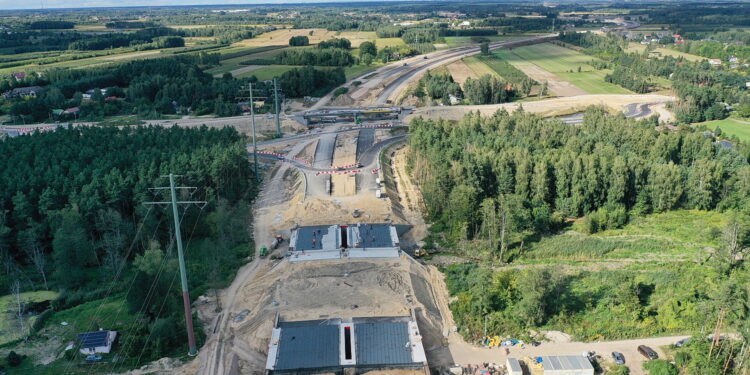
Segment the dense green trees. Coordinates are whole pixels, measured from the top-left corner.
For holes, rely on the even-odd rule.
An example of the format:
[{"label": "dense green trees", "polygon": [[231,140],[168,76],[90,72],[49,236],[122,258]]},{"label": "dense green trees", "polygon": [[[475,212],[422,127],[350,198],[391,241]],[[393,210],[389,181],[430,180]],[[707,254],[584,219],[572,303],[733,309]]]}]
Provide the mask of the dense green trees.
[{"label": "dense green trees", "polygon": [[496,76],[486,74],[476,79],[468,78],[464,85],[464,89],[467,99],[473,104],[491,104],[502,103],[510,101],[514,94],[512,87],[510,87]]},{"label": "dense green trees", "polygon": [[311,66],[307,66],[302,68],[295,68],[283,73],[280,79],[281,83],[284,88],[285,95],[297,98],[307,96],[320,96],[328,92],[333,88],[346,82],[346,77],[343,69],[339,68],[324,70],[317,69]]},{"label": "dense green trees", "polygon": [[72,50],[101,50],[105,49],[139,45],[145,45],[150,44],[150,48],[167,48],[184,47],[184,41],[179,35],[179,31],[165,27],[142,29],[133,33],[117,33],[97,35],[72,42],[67,47]]},{"label": "dense green trees", "polygon": [[295,65],[333,66],[351,66],[354,62],[354,57],[346,50],[338,48],[326,48],[322,49],[310,48],[304,48],[302,49],[291,49],[283,50],[280,54],[275,57],[278,64]]},{"label": "dense green trees", "polygon": [[30,29],[38,30],[51,29],[73,29],[75,26],[74,22],[66,21],[44,20],[42,21],[36,21],[29,23],[27,27]]},{"label": "dense green trees", "polygon": [[620,66],[616,66],[612,73],[606,75],[604,79],[608,82],[619,85],[636,93],[646,93],[651,91],[651,84],[648,79],[635,73],[633,70]]},{"label": "dense green trees", "polygon": [[359,48],[360,58],[361,58],[365,55],[370,55],[374,58],[377,54],[377,48],[374,42],[366,41],[360,44]]},{"label": "dense green trees", "polygon": [[[248,201],[253,197],[255,185],[247,162],[244,138],[233,129],[138,127],[120,129],[79,127],[13,138],[0,142],[0,216],[0,257],[7,272],[0,277],[0,288],[8,289],[8,283],[21,279],[27,290],[49,288],[63,292],[53,308],[62,309],[103,297],[107,290],[126,299],[131,314],[145,323],[140,330],[121,332],[123,347],[137,346],[138,350],[121,354],[139,356],[147,337],[172,331],[154,342],[149,342],[143,361],[167,356],[182,343],[182,310],[181,293],[174,279],[177,270],[170,207],[144,207],[143,201],[166,199],[148,188],[164,183],[158,176],[171,172],[183,174],[180,183],[198,187],[195,198],[205,199],[209,203],[204,209],[180,207],[180,216],[187,247],[187,265],[193,297],[205,293],[208,288],[224,286],[251,252],[248,228],[250,208]],[[44,282],[46,273],[51,275],[49,283]]]},{"label": "dense green trees", "polygon": [[451,75],[447,73],[437,74],[432,74],[428,71],[419,81],[418,90],[418,96],[426,95],[428,98],[440,100],[444,104],[450,104],[449,98],[451,95],[459,99],[462,97],[462,91],[459,84],[454,81]]},{"label": "dense green trees", "polygon": [[327,48],[337,48],[346,50],[351,48],[351,43],[348,39],[342,38],[332,38],[334,39],[327,40],[319,43],[316,47],[324,49]]},{"label": "dense green trees", "polygon": [[[441,121],[414,120],[411,126],[412,163],[416,177],[422,187],[429,216],[455,240],[478,238],[488,241],[489,233],[483,229],[488,219],[506,218],[502,230],[509,236],[520,231],[544,232],[555,227],[563,217],[577,217],[599,211],[592,219],[592,228],[621,225],[628,212],[660,212],[677,208],[736,208],[750,203],[742,194],[748,189],[745,179],[749,172],[747,147],[739,143],[736,149],[725,149],[714,145],[713,140],[700,133],[687,130],[661,133],[653,129],[654,123],[649,121],[640,123],[617,116],[609,116],[600,109],[589,109],[581,127],[573,127],[557,121],[545,121],[535,116],[522,113],[507,114],[502,112],[488,118],[472,114],[455,124]],[[522,212],[514,212],[521,218],[513,219],[500,209],[506,200],[519,200]],[[492,199],[495,210],[486,215],[480,207],[486,199]],[[502,249],[499,241],[493,241],[491,248],[497,257]],[[467,84],[466,96],[472,98]]]},{"label": "dense green trees", "polygon": [[309,40],[308,36],[294,36],[289,39],[289,45],[292,46],[308,46],[309,44]]}]

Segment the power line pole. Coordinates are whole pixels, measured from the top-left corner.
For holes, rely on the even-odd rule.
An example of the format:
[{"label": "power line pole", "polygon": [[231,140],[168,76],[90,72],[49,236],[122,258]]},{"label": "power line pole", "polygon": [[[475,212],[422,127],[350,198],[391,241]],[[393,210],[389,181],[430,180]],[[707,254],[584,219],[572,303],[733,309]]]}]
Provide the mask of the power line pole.
[{"label": "power line pole", "polygon": [[178,201],[176,193],[177,189],[198,189],[195,187],[175,187],[174,178],[179,176],[170,173],[168,176],[160,176],[169,178],[170,187],[163,187],[151,188],[154,190],[161,190],[170,189],[171,201],[163,201],[145,202],[146,205],[171,205],[173,213],[175,230],[175,236],[177,245],[179,266],[183,299],[183,303],[188,339],[189,355],[193,356],[197,355],[197,350],[193,325],[191,308],[184,255],[180,226],[180,219],[177,204],[197,204],[206,205],[207,201]]},{"label": "power line pole", "polygon": [[252,132],[253,149],[254,163],[254,172],[257,180],[258,176],[258,165],[257,152],[256,133],[256,129],[254,109],[254,103],[253,94],[252,83],[248,83],[249,88],[250,108],[251,112]]},{"label": "power line pole", "polygon": [[280,127],[280,105],[279,101],[277,83],[277,79],[275,78],[273,79],[274,89],[275,108],[276,116],[276,134],[279,139],[282,135]]},{"label": "power line pole", "polygon": [[260,180],[258,169],[257,146],[256,137],[256,129],[254,109],[254,100],[252,83],[248,82],[246,89],[249,93],[249,97],[237,96],[241,100],[246,98],[249,99],[249,105],[251,114],[252,134],[253,149],[254,167],[254,171],[256,182]]}]

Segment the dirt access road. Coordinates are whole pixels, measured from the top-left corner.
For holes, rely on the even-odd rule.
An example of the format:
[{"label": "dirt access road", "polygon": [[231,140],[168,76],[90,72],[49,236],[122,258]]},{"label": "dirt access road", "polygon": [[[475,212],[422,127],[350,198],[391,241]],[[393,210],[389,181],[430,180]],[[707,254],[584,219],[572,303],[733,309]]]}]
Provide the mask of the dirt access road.
[{"label": "dirt access road", "polygon": [[[601,105],[615,112],[625,112],[626,116],[633,117],[640,117],[651,114],[651,107],[657,107],[676,100],[676,98],[671,96],[650,94],[630,95],[626,94],[602,94],[598,95],[582,95],[519,103],[510,103],[482,105],[419,107],[403,121],[407,124],[412,118],[419,117],[430,119],[458,120],[468,113],[479,111],[483,116],[491,115],[502,108],[511,113],[522,106],[524,111],[537,114],[546,117],[565,115],[583,111],[587,107],[593,105]],[[671,114],[667,111],[659,108],[653,108],[653,111],[658,112],[662,121],[671,121]],[[643,105],[649,107],[644,110]]]},{"label": "dirt access road", "polygon": [[674,336],[588,343],[580,342],[545,342],[537,347],[527,346],[523,349],[519,347],[510,347],[510,355],[505,355],[505,348],[487,348],[475,346],[467,343],[456,333],[451,333],[449,337],[449,349],[456,363],[462,365],[488,363],[504,364],[508,357],[514,357],[520,359],[527,357],[535,358],[536,356],[559,355],[580,355],[586,351],[593,351],[602,357],[601,362],[613,364],[611,353],[615,351],[623,353],[631,375],[645,375],[646,373],[643,369],[643,363],[648,360],[637,352],[637,346],[646,345],[657,351],[661,357],[665,357],[661,347],[670,345],[689,336]]}]

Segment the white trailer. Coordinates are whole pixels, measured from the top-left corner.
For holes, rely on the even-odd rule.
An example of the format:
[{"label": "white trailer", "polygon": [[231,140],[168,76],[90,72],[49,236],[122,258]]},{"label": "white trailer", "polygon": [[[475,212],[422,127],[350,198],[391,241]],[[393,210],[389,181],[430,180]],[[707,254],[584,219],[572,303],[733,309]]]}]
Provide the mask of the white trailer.
[{"label": "white trailer", "polygon": [[506,367],[508,375],[525,375],[523,374],[523,370],[522,368],[519,360],[515,358],[509,357],[506,361]]}]

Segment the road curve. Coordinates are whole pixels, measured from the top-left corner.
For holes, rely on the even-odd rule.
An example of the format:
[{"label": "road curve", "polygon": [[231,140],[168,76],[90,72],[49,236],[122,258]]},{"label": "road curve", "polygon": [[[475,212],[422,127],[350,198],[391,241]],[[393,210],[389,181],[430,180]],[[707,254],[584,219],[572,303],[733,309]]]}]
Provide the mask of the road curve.
[{"label": "road curve", "polygon": [[[400,70],[393,69],[401,75],[386,85],[376,99],[375,104],[380,105],[387,104],[388,100],[394,100],[396,94],[401,93],[399,89],[410,82],[417,75],[426,71],[426,70],[440,66],[467,56],[477,55],[481,52],[479,46],[469,46],[440,51],[431,55],[426,59],[416,62],[411,66],[402,66]],[[523,45],[539,43],[545,42],[554,39],[558,35],[552,34],[548,35],[526,38],[522,38],[491,43],[489,46],[491,50]]]}]

